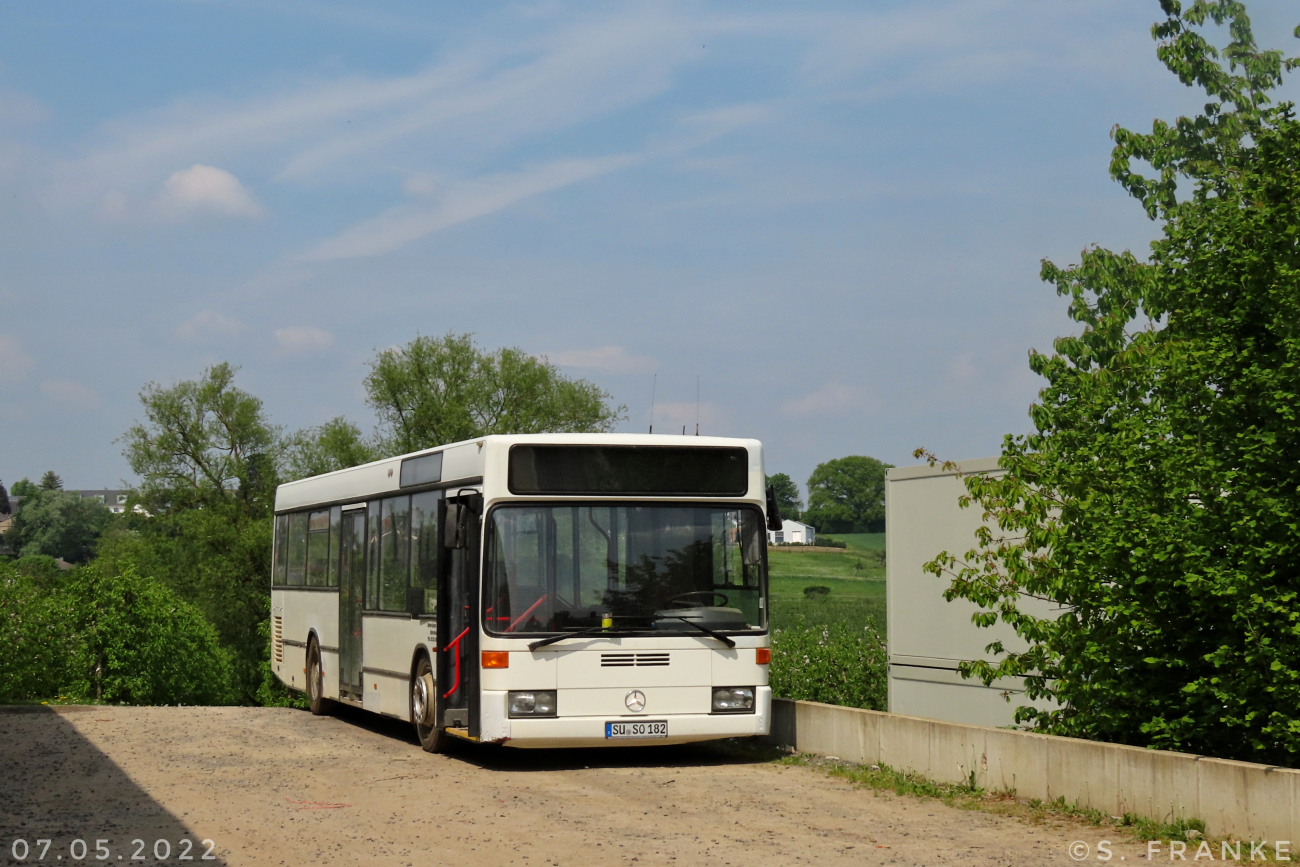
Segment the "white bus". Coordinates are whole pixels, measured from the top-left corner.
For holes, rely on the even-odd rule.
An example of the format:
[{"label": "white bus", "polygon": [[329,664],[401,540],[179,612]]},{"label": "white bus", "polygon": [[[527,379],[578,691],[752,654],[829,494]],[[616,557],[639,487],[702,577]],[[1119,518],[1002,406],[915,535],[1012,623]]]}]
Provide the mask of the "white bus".
[{"label": "white bus", "polygon": [[769,733],[770,713],[766,515],[776,513],[765,491],[761,444],[755,440],[688,436],[554,434],[488,436],[289,483],[277,489],[272,584],[272,666],[282,683],[308,693],[313,713],[325,713],[334,701],[412,722],[424,749],[439,752],[454,738],[527,747],[676,743]]}]

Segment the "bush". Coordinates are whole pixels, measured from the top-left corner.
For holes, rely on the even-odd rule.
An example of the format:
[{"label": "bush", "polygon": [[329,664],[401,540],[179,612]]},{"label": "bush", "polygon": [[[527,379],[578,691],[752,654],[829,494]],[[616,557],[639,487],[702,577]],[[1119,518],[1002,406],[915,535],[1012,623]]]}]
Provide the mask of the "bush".
[{"label": "bush", "polygon": [[132,704],[228,704],[234,699],[231,653],[222,647],[215,629],[200,612],[163,585],[130,569],[117,572],[94,565],[78,571],[72,584],[77,601],[76,624],[81,641],[80,668],[75,682],[65,691],[88,698]]},{"label": "bush", "polygon": [[802,622],[798,626],[774,629],[772,635],[772,659],[770,667],[770,683],[776,697],[885,711],[887,702],[887,655],[885,642],[872,626],[856,628],[841,624],[810,626]]},{"label": "bush", "polygon": [[843,549],[847,549],[847,543],[843,541],[820,535],[815,535],[813,545],[820,547],[829,547]]},{"label": "bush", "polygon": [[64,572],[39,568],[40,562],[26,559],[15,565],[0,563],[0,697],[0,703],[63,697],[133,704],[226,704],[234,699],[230,653],[220,646],[215,630],[199,612],[161,584],[131,570],[118,572],[95,566]]},{"label": "bush", "polygon": [[67,680],[68,664],[76,653],[77,643],[72,627],[72,606],[56,595],[44,593],[37,581],[19,571],[13,565],[0,561],[0,658],[0,704],[59,696]]}]

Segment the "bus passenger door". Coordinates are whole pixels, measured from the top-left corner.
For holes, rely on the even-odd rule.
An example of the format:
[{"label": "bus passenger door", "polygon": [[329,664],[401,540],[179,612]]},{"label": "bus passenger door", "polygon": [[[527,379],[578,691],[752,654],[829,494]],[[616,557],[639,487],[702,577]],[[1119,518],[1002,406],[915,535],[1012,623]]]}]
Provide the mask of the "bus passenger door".
[{"label": "bus passenger door", "polygon": [[340,661],[339,665],[340,695],[358,702],[363,701],[364,691],[362,668],[362,614],[364,598],[366,510],[362,508],[342,512],[339,554],[339,643]]},{"label": "bus passenger door", "polygon": [[438,511],[442,542],[438,575],[438,647],[436,669],[439,724],[443,727],[466,729],[470,737],[479,737],[479,644],[478,613],[481,495],[446,497],[439,502]]}]

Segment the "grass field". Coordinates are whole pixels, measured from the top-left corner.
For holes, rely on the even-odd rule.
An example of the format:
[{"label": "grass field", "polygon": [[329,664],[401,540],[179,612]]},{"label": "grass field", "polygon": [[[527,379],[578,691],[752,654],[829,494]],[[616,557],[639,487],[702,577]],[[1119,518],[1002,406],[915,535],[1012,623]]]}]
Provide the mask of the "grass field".
[{"label": "grass field", "polygon": [[[881,558],[884,548],[884,534],[847,534],[833,538],[846,542],[849,547],[839,551],[811,551],[798,548],[769,548],[769,557],[772,625],[777,629],[797,626],[800,622],[810,625],[845,624],[855,626],[872,625],[883,636],[885,631],[885,597],[884,564]],[[812,585],[829,588],[829,594],[810,599],[803,591]]]}]

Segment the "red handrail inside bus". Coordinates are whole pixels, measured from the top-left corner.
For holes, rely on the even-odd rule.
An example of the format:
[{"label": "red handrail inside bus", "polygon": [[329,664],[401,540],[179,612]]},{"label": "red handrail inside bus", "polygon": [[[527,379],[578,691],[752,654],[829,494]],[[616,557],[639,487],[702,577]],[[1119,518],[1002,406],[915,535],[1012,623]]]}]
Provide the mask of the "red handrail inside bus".
[{"label": "red handrail inside bus", "polygon": [[505,632],[511,632],[540,606],[545,600],[548,594],[543,594],[539,599],[522,614],[506,627]]},{"label": "red handrail inside bus", "polygon": [[443,699],[447,698],[453,694],[459,688],[461,675],[460,655],[458,645],[471,628],[467,626],[457,637],[444,648],[444,652],[450,651],[456,647],[457,651],[454,657],[455,665],[455,680],[450,690],[443,694]]}]

